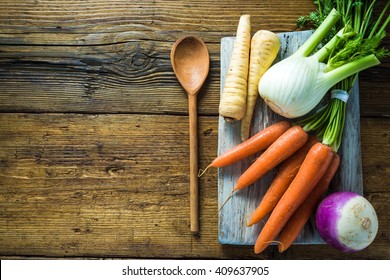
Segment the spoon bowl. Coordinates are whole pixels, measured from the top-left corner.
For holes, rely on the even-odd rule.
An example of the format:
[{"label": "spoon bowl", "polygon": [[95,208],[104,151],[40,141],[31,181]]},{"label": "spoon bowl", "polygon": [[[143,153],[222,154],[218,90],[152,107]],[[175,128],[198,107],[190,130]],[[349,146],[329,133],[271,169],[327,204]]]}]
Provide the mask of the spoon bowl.
[{"label": "spoon bowl", "polygon": [[210,63],[209,53],[205,44],[199,37],[193,36],[185,36],[176,41],[172,48],[170,56],[172,67],[178,80],[188,95],[189,101],[189,123],[190,145],[190,222],[191,232],[197,234],[199,230],[199,200],[198,177],[198,148],[197,125],[197,94],[205,81],[208,75]]},{"label": "spoon bowl", "polygon": [[188,94],[197,94],[208,75],[210,62],[208,49],[203,41],[199,38],[195,36],[184,36],[177,41],[172,48],[171,53],[171,61],[174,72],[177,78],[182,86]]}]

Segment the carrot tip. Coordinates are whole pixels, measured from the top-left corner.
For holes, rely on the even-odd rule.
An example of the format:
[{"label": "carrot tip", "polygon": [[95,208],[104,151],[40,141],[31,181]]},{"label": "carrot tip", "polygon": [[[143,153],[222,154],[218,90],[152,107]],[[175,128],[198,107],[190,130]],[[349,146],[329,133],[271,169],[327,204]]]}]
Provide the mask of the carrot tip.
[{"label": "carrot tip", "polygon": [[284,251],[288,248],[284,248],[284,244],[282,242],[278,241],[278,247],[279,253],[285,252]]},{"label": "carrot tip", "polygon": [[261,253],[270,243],[276,243],[281,246],[282,251],[280,251],[280,248],[279,251],[280,252],[283,252],[284,248],[284,247],[283,243],[277,240],[272,240],[270,241],[265,241],[264,240],[263,245],[266,244],[267,246],[261,247],[260,248],[256,248],[256,245],[254,249],[254,250],[256,254],[257,254]]},{"label": "carrot tip", "polygon": [[204,169],[199,169],[198,176],[199,177],[201,177],[212,165],[211,164],[209,165],[203,170]]},{"label": "carrot tip", "polygon": [[235,191],[234,188],[232,191],[228,196],[221,206],[218,210],[219,213],[221,210],[228,201],[233,195]]},{"label": "carrot tip", "polygon": [[253,217],[252,217],[247,224],[247,226],[251,226],[260,222],[264,223],[263,224],[264,226],[266,222],[265,222],[264,218],[260,219],[261,220],[253,219]]},{"label": "carrot tip", "polygon": [[247,227],[249,227],[253,225],[253,223],[251,223],[249,215],[250,215],[248,212],[245,218],[245,223]]}]

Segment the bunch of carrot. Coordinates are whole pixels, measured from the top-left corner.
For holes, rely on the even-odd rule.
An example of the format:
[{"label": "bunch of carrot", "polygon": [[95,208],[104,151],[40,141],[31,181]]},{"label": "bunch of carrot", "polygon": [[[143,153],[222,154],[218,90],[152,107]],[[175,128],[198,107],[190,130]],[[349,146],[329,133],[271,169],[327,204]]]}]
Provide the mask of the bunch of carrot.
[{"label": "bunch of carrot", "polygon": [[252,215],[248,224],[249,227],[262,220],[271,212],[255,244],[255,253],[261,253],[271,242],[275,241],[279,234],[279,252],[284,251],[293,243],[302,229],[313,213],[322,196],[327,189],[340,163],[340,158],[330,147],[321,143],[313,136],[304,131],[301,126],[293,125],[285,120],[276,123],[259,132],[247,140],[218,156],[209,166],[222,167],[232,164],[261,151],[264,151],[239,178],[231,194],[222,206],[226,203],[233,193],[251,185],[272,169],[279,166],[278,172],[262,200]]}]

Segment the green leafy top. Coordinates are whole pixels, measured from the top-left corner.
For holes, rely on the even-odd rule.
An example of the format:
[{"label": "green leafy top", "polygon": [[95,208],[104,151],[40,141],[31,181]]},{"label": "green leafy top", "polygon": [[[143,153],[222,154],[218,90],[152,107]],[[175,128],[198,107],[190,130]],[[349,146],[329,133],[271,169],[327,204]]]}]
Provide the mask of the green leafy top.
[{"label": "green leafy top", "polygon": [[[377,18],[375,18],[374,8],[376,4],[375,0],[355,1],[357,0],[315,0],[317,10],[308,14],[307,16],[302,16],[297,19],[297,27],[307,27],[316,28],[320,26],[330,12],[335,8],[342,18],[333,28],[327,37],[321,42],[326,46],[321,49],[328,49],[328,52],[324,51],[320,52],[324,61],[327,65],[327,71],[334,69],[353,61],[369,55],[374,55],[380,60],[389,55],[389,51],[381,46],[382,39],[386,36],[386,28],[390,21],[390,15],[385,16],[390,5],[389,0]],[[336,151],[340,148],[345,119],[346,111],[346,106],[345,102],[335,99],[331,99],[330,103],[322,110],[311,116],[298,122],[307,131],[314,131],[318,137],[322,138],[323,143],[329,145]],[[339,89],[350,92],[356,80],[358,73],[343,80],[334,86],[332,89]],[[326,48],[327,44],[332,47]]]}]

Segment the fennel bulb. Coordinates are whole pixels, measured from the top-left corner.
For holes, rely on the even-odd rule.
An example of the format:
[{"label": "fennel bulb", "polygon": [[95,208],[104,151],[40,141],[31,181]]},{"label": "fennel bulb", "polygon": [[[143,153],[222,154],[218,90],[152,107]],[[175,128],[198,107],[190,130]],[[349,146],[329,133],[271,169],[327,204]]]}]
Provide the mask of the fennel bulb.
[{"label": "fennel bulb", "polygon": [[[316,47],[328,34],[334,25],[340,18],[339,14],[334,8],[324,21],[310,37],[294,54],[270,67],[260,80],[258,86],[259,94],[273,111],[287,118],[296,118],[304,115],[310,112],[322,99],[332,86],[346,78],[363,70],[380,63],[374,54],[355,49],[356,43],[362,41],[356,33],[351,27],[346,26],[337,33],[328,43],[315,53],[311,54]],[[348,56],[342,55],[346,53],[348,50]]]},{"label": "fennel bulb", "polygon": [[332,85],[328,85],[324,71],[327,66],[323,63],[319,63],[315,57],[308,57],[304,58],[293,56],[290,57],[276,64],[267,71],[262,78],[259,84],[259,91],[260,95],[271,109],[275,112],[287,118],[293,118],[301,116],[307,113],[318,104]]}]

